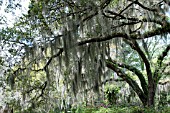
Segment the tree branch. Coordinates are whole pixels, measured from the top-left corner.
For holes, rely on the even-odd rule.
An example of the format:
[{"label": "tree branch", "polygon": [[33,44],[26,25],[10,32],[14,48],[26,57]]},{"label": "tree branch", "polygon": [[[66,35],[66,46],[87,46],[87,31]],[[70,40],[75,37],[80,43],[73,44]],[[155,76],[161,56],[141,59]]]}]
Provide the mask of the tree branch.
[{"label": "tree branch", "polygon": [[111,1],[112,0],[104,0],[100,5],[101,9],[103,9],[109,5]]},{"label": "tree branch", "polygon": [[[149,18],[151,19],[146,18],[140,19],[136,18],[132,18],[126,17],[122,15],[109,10],[104,11],[107,13],[108,13],[112,14],[110,15],[108,15],[103,12],[103,14],[105,17],[114,19],[114,17],[112,16],[111,15],[113,15],[121,17],[118,19],[125,19],[127,22],[127,20],[138,23],[141,22],[151,22],[161,25],[162,27],[164,23],[162,22],[164,21],[155,20],[157,19],[153,19]],[[127,23],[127,25],[128,25],[128,24]]]},{"label": "tree branch", "polygon": [[149,8],[140,3],[138,0],[134,0],[136,1],[134,3],[138,5],[144,9],[150,11],[156,12],[158,10],[156,9]]},{"label": "tree branch", "polygon": [[[123,33],[113,33],[110,35],[105,36],[101,36],[95,37],[81,41],[74,44],[72,45],[75,45],[71,48],[84,45],[88,43],[100,42],[110,40],[114,38],[118,38],[118,37],[126,39],[129,39],[129,37],[133,40],[134,38],[134,40],[138,40],[147,38],[152,37],[156,35],[160,35],[165,33],[169,33],[170,31],[170,24],[168,24],[168,25],[161,28],[158,28],[154,30],[152,30],[148,32],[144,33],[142,37],[141,36],[140,34],[131,34],[128,36],[127,34],[122,32]],[[60,48],[59,52],[51,57],[50,58],[47,62],[45,66],[44,65],[44,69],[50,64],[53,58],[57,57],[62,54],[63,51],[65,51],[64,48]],[[161,31],[163,32],[160,32]]]},{"label": "tree branch", "polygon": [[[158,58],[157,63],[158,67],[155,69],[154,76],[155,80],[158,82],[161,77],[161,74],[159,77],[159,72],[162,66],[162,63],[164,59],[167,55],[170,49],[170,43]],[[169,65],[166,65],[163,70],[165,70],[165,68]]]},{"label": "tree branch", "polygon": [[157,62],[160,67],[162,66],[162,62],[167,55],[170,49],[170,43],[166,48],[158,58]]},{"label": "tree branch", "polygon": [[123,63],[119,63],[113,60],[112,61],[111,59],[112,63],[114,63],[114,65],[116,65],[120,67],[125,68],[130,71],[137,75],[138,79],[139,78],[141,86],[145,94],[147,94],[148,93],[146,80],[145,79],[143,75],[138,69],[134,67]]},{"label": "tree branch", "polygon": [[150,63],[146,56],[139,46],[137,42],[135,40],[129,41],[131,40],[124,40],[126,43],[130,45],[132,49],[136,50],[136,51],[142,59],[145,65],[147,74],[149,78],[147,79],[151,78],[149,79],[152,80],[152,74],[151,70]]},{"label": "tree branch", "polygon": [[106,63],[107,67],[111,69],[116,72],[118,76],[125,80],[133,89],[137,94],[143,103],[146,103],[147,97],[147,95],[145,95],[138,85],[136,81],[135,81],[126,74],[119,68],[118,67],[118,66],[113,63],[113,62],[109,60],[110,61],[106,61]]},{"label": "tree branch", "polygon": [[[123,18],[125,17],[121,15],[122,13],[134,4],[134,2],[131,3],[127,5],[129,6],[127,6],[122,10],[118,13],[115,13],[115,16],[111,18],[114,19],[112,20],[116,19],[117,16],[123,17]],[[103,12],[103,14],[104,14],[104,13]],[[106,15],[105,14],[105,16],[106,16]]]},{"label": "tree branch", "polygon": [[142,41],[142,45],[146,54],[147,54],[149,60],[151,60],[150,54],[149,53],[148,46],[144,39]]}]

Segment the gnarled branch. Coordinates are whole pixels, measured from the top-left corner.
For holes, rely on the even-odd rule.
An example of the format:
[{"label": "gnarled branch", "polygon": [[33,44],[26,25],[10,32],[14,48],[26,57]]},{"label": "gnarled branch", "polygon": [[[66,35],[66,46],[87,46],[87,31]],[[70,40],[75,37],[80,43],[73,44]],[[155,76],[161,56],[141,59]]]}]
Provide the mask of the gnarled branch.
[{"label": "gnarled branch", "polygon": [[144,94],[145,93],[141,90],[136,81],[135,81],[131,78],[125,73],[124,73],[122,69],[121,69],[110,60],[106,62],[107,67],[111,69],[116,72],[118,76],[125,80],[133,89],[137,94],[141,100],[143,104],[146,104],[147,96],[148,95]]},{"label": "gnarled branch", "polygon": [[[123,63],[119,63],[113,60],[112,59],[112,63],[113,63],[118,66],[122,68],[125,68],[130,71],[137,75],[138,79],[139,78],[141,85],[142,88],[145,94],[147,94],[148,93],[146,80],[145,79],[143,75],[138,69],[134,67]],[[110,61],[110,60],[109,59],[109,61]]]}]

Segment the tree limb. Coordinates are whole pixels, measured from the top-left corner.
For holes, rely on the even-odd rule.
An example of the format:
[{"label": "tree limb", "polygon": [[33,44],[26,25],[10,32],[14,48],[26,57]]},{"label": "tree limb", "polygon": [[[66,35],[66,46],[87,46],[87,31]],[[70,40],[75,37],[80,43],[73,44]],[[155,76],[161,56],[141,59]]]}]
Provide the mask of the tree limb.
[{"label": "tree limb", "polygon": [[148,93],[146,80],[145,79],[143,75],[138,69],[134,67],[123,63],[119,63],[113,60],[112,61],[111,59],[112,63],[114,63],[114,65],[116,65],[120,67],[125,68],[130,71],[137,75],[138,79],[139,78],[141,86],[145,94],[147,94]]},{"label": "tree limb", "polygon": [[134,0],[136,1],[134,3],[138,5],[144,9],[150,11],[156,12],[158,10],[156,9],[149,8],[140,3],[138,0]]},{"label": "tree limb", "polygon": [[130,45],[132,49],[136,50],[136,51],[142,59],[145,65],[147,74],[148,76],[148,81],[150,77],[150,80],[152,80],[152,74],[151,70],[150,63],[146,56],[139,46],[137,42],[138,41],[132,40],[133,41],[128,40],[124,40],[126,43]]},{"label": "tree limb", "polygon": [[162,66],[162,62],[167,55],[170,49],[170,43],[166,48],[158,58],[157,62],[160,67]]},{"label": "tree limb", "polygon": [[[161,74],[159,77],[159,72],[162,66],[162,63],[164,59],[167,55],[170,49],[170,43],[158,58],[157,63],[158,67],[155,69],[154,76],[155,80],[158,82],[161,77]],[[165,69],[168,65],[168,64],[164,67],[163,72]]]},{"label": "tree limb", "polygon": [[[88,39],[75,43],[73,47],[71,48],[84,45],[88,43],[100,42],[110,40],[114,38],[118,38],[118,37],[126,39],[129,39],[129,37],[133,40],[134,38],[134,40],[138,40],[147,38],[152,37],[156,35],[160,35],[165,33],[169,33],[170,31],[170,23],[168,27],[168,25],[161,28],[158,28],[154,30],[148,31],[150,32],[145,32],[141,38],[141,35],[139,34],[131,34],[128,36],[127,34],[122,32],[123,33],[113,33],[110,35],[105,36],[101,36],[95,37]],[[50,57],[45,66],[44,65],[44,69],[50,64],[53,58],[57,57],[62,54],[63,51],[65,51],[64,48],[60,48],[59,52],[56,54]],[[160,32],[161,31],[163,32]]]},{"label": "tree limb", "polygon": [[109,60],[110,61],[106,61],[106,63],[107,67],[111,69],[116,72],[118,76],[125,80],[133,89],[137,94],[143,103],[146,103],[147,97],[147,95],[143,93],[143,92],[138,85],[136,81],[135,81],[126,74],[117,66],[111,61]]}]

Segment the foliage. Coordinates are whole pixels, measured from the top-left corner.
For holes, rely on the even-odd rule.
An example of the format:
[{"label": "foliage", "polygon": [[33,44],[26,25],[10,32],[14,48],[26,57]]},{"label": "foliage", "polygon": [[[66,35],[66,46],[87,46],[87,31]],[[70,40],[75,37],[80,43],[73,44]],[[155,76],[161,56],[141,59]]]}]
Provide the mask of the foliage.
[{"label": "foliage", "polygon": [[[158,110],[151,108],[142,108],[138,106],[124,107],[117,106],[117,107],[115,106],[110,107],[112,108],[107,108],[101,107],[97,109],[93,108],[81,108],[82,111],[78,113],[166,113],[170,111],[170,109],[167,107],[162,108],[164,109]],[[75,112],[73,111],[73,113],[77,113]]]},{"label": "foliage", "polygon": [[159,109],[160,108],[168,105],[168,93],[166,91],[162,91],[160,95],[160,100],[158,104]]},{"label": "foliage", "polygon": [[118,100],[118,95],[120,88],[112,85],[111,85],[107,87],[106,85],[105,94],[108,101],[111,105],[116,104],[117,98]]},{"label": "foliage", "polygon": [[[170,4],[166,1],[150,1],[146,2],[141,0],[97,0],[93,1],[77,0],[31,0],[28,13],[21,16],[19,20],[11,27],[6,27],[1,30],[0,35],[1,33],[0,41],[2,53],[3,63],[8,68],[3,72],[4,84],[10,92],[17,92],[20,94],[18,100],[10,101],[11,105],[14,105],[15,111],[27,111],[36,112],[40,111],[47,112],[52,112],[51,109],[55,108],[60,111],[65,110],[72,105],[81,105],[85,100],[88,105],[89,101],[93,104],[95,99],[99,99],[103,97],[104,92],[103,87],[108,82],[117,82],[119,78],[130,86],[137,95],[143,104],[143,106],[154,107],[156,90],[160,80],[163,76],[169,76],[169,71],[170,43],[168,38],[170,29],[169,17],[166,14]],[[106,91],[106,96],[111,104],[116,103],[117,98],[116,94],[120,91],[117,87],[113,88],[109,87]],[[110,111],[112,108],[101,108],[98,112]],[[120,112],[126,111],[128,109],[126,108],[119,109],[113,108]],[[75,112],[83,112],[84,108],[79,107]],[[111,76],[115,74],[119,77],[118,78]],[[15,6],[11,5],[7,6],[12,8]]]}]

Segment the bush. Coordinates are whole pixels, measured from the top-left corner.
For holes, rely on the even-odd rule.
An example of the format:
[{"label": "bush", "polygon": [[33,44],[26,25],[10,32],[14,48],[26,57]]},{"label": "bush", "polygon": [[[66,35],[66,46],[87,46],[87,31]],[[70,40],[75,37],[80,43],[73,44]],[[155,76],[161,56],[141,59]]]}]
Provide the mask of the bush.
[{"label": "bush", "polygon": [[105,93],[107,99],[110,104],[115,105],[118,98],[118,94],[120,90],[120,88],[113,85],[109,85],[111,86],[106,86]]}]

